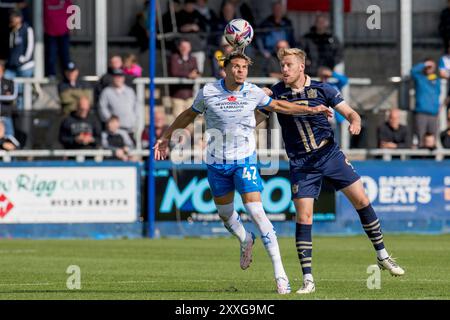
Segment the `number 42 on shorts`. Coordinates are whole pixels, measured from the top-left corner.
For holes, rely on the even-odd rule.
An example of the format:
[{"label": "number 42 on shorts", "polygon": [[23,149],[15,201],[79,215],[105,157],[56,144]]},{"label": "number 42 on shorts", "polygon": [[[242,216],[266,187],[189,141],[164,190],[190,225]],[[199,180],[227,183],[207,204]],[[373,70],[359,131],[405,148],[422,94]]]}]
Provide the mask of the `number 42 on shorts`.
[{"label": "number 42 on shorts", "polygon": [[256,180],[257,178],[257,169],[255,166],[252,166],[248,167],[244,167],[243,170],[242,178],[244,179],[251,180]]}]

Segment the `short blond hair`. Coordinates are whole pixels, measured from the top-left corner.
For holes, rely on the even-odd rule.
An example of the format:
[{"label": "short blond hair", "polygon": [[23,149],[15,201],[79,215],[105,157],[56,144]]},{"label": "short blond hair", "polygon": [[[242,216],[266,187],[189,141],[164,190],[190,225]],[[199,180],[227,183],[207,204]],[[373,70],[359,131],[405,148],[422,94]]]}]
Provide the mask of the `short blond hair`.
[{"label": "short blond hair", "polygon": [[277,52],[277,56],[280,61],[286,56],[293,55],[299,58],[302,63],[305,63],[306,57],[306,52],[303,50],[296,48],[282,48]]}]

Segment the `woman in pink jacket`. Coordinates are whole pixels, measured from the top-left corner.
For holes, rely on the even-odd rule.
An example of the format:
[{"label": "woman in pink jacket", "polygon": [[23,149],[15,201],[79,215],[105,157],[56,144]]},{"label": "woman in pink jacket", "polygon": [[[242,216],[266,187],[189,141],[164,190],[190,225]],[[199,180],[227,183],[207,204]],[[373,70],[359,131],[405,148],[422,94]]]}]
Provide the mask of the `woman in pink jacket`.
[{"label": "woman in pink jacket", "polygon": [[123,69],[124,73],[135,77],[141,77],[142,75],[142,69],[138,64],[137,57],[133,54],[128,54],[124,56],[124,62]]}]

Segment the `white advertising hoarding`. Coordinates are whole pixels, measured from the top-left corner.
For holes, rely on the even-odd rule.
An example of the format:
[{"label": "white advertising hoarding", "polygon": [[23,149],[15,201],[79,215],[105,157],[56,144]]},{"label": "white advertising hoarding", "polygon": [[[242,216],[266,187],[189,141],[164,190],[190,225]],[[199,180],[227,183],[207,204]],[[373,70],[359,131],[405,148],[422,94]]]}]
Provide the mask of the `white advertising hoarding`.
[{"label": "white advertising hoarding", "polygon": [[0,167],[0,224],[11,223],[129,223],[137,221],[138,211],[138,168],[134,166],[90,166],[60,167],[51,166],[49,167]]}]

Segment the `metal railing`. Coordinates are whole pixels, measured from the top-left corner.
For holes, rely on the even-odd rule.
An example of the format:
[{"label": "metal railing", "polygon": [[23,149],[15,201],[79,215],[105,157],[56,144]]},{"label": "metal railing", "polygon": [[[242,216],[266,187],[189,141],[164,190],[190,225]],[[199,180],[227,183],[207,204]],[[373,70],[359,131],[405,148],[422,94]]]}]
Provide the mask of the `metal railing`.
[{"label": "metal railing", "polygon": [[[65,160],[74,159],[78,162],[84,162],[87,158],[91,158],[97,162],[101,162],[107,158],[113,157],[113,151],[104,149],[97,149],[93,150],[32,150],[0,151],[0,158],[5,163],[19,160],[26,161],[31,161],[38,160],[42,158],[54,160],[62,159]],[[399,149],[394,150],[386,149],[352,149],[345,152],[346,156],[351,160],[359,160],[378,159],[384,161],[392,161],[396,156],[402,161],[417,157],[421,159],[427,159],[434,160],[438,162],[443,161],[446,157],[450,159],[450,149],[423,150]],[[181,163],[187,163],[194,158],[199,159],[205,159],[205,150],[194,150],[188,151],[184,151],[182,155],[176,152],[172,153],[173,160]],[[260,159],[287,160],[285,149],[257,149]],[[149,150],[131,150],[130,155],[138,157],[140,161],[149,156]]]}]

